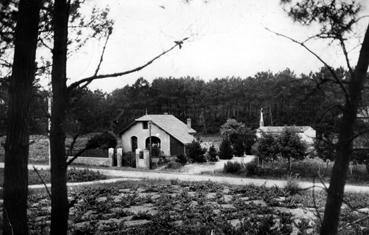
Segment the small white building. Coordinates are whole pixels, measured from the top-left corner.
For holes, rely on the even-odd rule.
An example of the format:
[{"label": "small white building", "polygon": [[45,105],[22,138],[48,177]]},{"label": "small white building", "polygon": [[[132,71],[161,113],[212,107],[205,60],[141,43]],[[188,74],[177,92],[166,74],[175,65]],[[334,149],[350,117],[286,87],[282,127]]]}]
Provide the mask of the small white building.
[{"label": "small white building", "polygon": [[195,138],[193,135],[197,132],[191,128],[191,119],[187,119],[187,124],[182,122],[174,116],[169,114],[157,115],[145,115],[139,118],[138,118],[120,133],[123,148],[123,152],[134,152],[138,149],[149,149],[150,143],[150,135],[151,137],[151,146],[154,147],[159,148],[162,153],[166,156],[171,156],[185,154],[185,145],[191,143]]},{"label": "small white building", "polygon": [[296,125],[290,126],[264,126],[263,113],[263,109],[261,109],[260,114],[260,120],[259,127],[256,131],[256,135],[258,139],[259,138],[261,137],[263,133],[275,136],[279,135],[287,128],[292,131],[296,133],[301,139],[303,141],[309,146],[313,146],[316,136],[316,130],[314,129],[310,126],[294,126]]}]

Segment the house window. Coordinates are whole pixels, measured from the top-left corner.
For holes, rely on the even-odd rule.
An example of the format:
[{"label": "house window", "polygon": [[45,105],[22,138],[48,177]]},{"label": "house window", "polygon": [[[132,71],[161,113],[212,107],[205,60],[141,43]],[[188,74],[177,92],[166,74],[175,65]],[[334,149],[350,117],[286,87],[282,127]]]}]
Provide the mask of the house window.
[{"label": "house window", "polygon": [[137,148],[137,137],[136,136],[132,136],[131,139],[131,148],[132,152],[135,152]]},{"label": "house window", "polygon": [[145,121],[141,124],[143,124],[143,129],[148,129],[148,121]]}]

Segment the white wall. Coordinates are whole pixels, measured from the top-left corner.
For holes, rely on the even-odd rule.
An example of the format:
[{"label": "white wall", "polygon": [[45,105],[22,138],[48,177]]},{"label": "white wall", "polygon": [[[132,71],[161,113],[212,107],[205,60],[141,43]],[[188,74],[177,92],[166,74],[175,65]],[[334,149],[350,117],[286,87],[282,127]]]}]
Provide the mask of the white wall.
[{"label": "white wall", "polygon": [[[142,150],[145,149],[146,142],[146,138],[150,137],[149,136],[149,129],[143,129],[142,122],[136,122],[135,124],[131,126],[128,130],[125,131],[121,137],[122,139],[123,152],[131,152],[132,148],[131,143],[131,137],[136,135],[137,139],[137,147]],[[159,138],[161,142],[161,151],[163,151],[165,156],[170,156],[170,136],[165,132],[154,124],[152,124],[151,129],[151,135]]]}]

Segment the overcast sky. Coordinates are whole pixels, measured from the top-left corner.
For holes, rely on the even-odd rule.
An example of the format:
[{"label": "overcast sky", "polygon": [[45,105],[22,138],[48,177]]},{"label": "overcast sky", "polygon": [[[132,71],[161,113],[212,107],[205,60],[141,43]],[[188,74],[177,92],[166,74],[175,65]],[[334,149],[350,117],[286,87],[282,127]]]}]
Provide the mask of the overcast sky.
[{"label": "overcast sky", "polygon": [[[100,7],[111,6],[111,18],[115,21],[113,33],[109,42],[101,69],[101,73],[109,73],[123,71],[142,64],[173,45],[173,41],[189,36],[191,40],[187,41],[181,50],[176,49],[141,71],[127,76],[96,81],[89,86],[92,89],[99,89],[110,91],[132,83],[141,76],[150,81],[158,77],[177,77],[190,75],[205,80],[229,76],[247,77],[261,71],[267,71],[278,72],[288,67],[298,74],[317,70],[322,64],[301,47],[285,39],[268,32],[265,27],[290,36],[302,41],[317,32],[317,27],[308,27],[293,23],[279,4],[279,0],[201,0],[194,0],[187,4],[184,0],[86,0],[90,6],[96,5]],[[96,68],[103,45],[103,41],[91,41],[86,47],[70,58],[68,65],[68,75],[72,80],[91,75]],[[308,44],[333,66],[345,65],[341,53],[336,46],[323,41],[315,41]],[[368,20],[355,30],[362,36]],[[358,49],[351,51],[352,61],[356,62]],[[354,39],[349,48],[353,48],[359,43],[359,39]],[[365,5],[363,14],[369,12]],[[361,1],[367,6],[366,0]]]}]

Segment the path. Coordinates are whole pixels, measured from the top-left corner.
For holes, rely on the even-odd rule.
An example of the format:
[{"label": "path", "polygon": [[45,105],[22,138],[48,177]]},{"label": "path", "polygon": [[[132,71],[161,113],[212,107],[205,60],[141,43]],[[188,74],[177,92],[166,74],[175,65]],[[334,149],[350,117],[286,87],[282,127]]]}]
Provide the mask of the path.
[{"label": "path", "polygon": [[[98,171],[107,176],[116,177],[116,178],[91,182],[68,183],[68,187],[69,186],[89,185],[99,183],[109,183],[129,180],[150,179],[172,180],[191,181],[195,182],[202,181],[208,181],[218,183],[224,183],[232,185],[245,185],[252,184],[258,186],[262,186],[271,187],[275,186],[280,187],[285,187],[287,180],[265,179],[246,178],[236,177],[222,176],[204,175],[200,175],[177,173],[164,172],[152,171],[126,170],[117,168],[105,169],[100,168],[80,167],[75,167],[82,169],[87,168],[91,170]],[[345,185],[345,192],[360,192],[369,193],[369,186]],[[323,185],[319,182],[314,183],[306,181],[298,181],[300,188],[312,188],[315,184],[315,189],[318,190],[323,188]],[[34,165],[39,169],[48,169],[48,165]],[[29,188],[42,188],[44,185],[33,185]],[[0,168],[4,167],[4,163],[0,163]],[[33,165],[28,165],[29,169],[33,169]],[[326,184],[327,188],[330,185]]]}]

